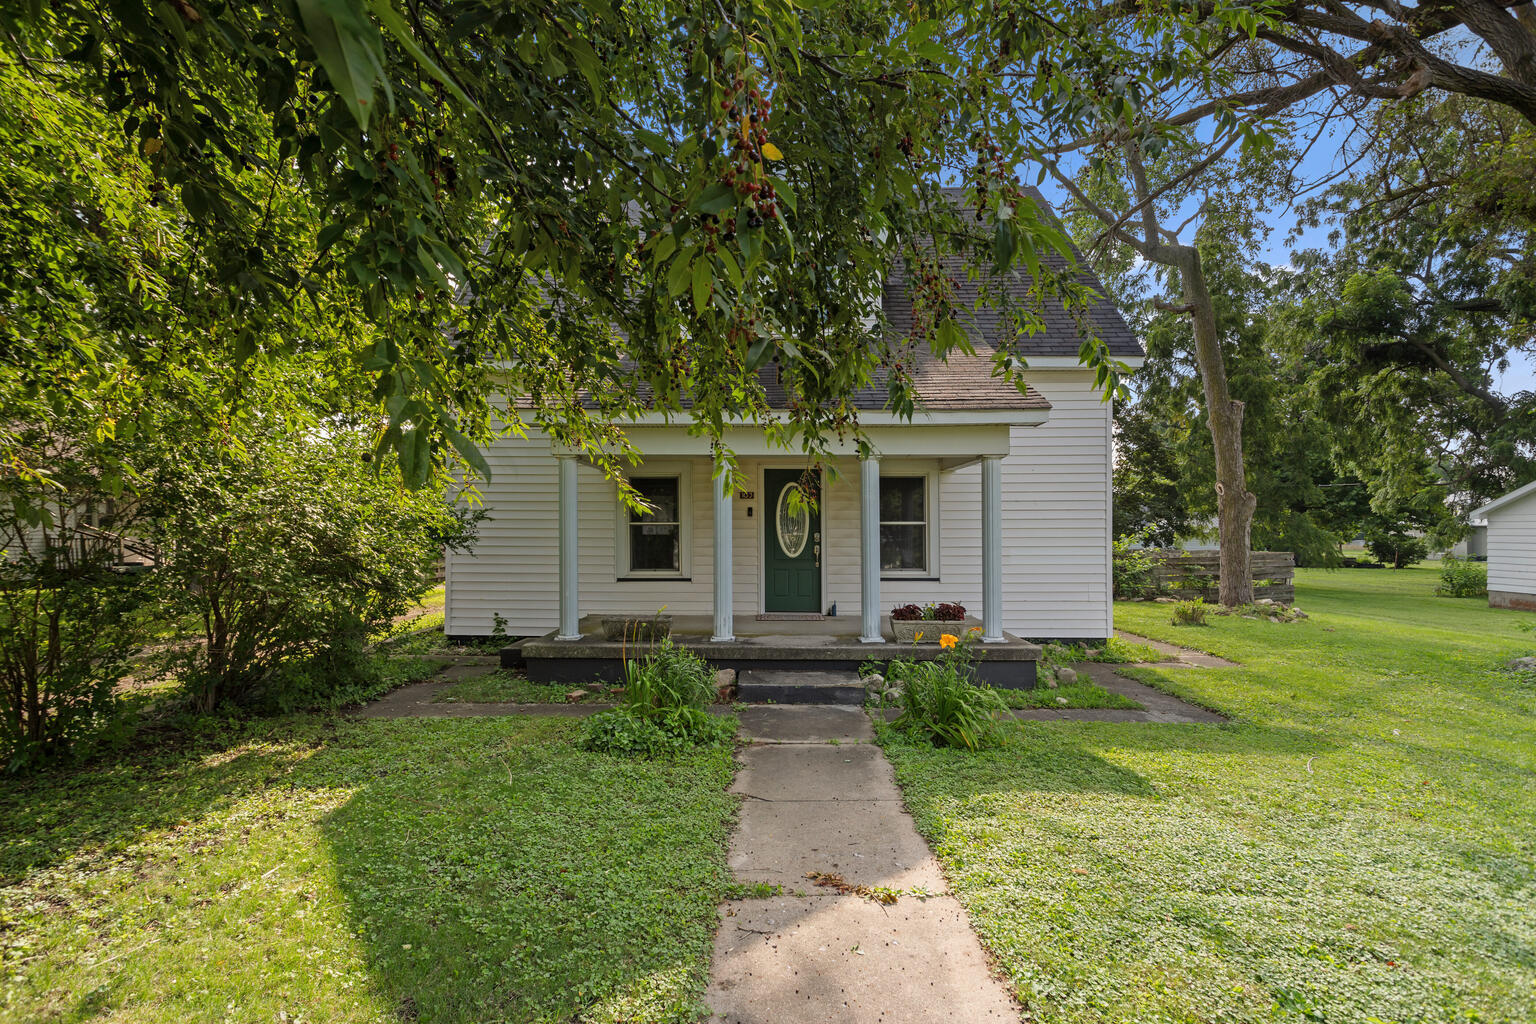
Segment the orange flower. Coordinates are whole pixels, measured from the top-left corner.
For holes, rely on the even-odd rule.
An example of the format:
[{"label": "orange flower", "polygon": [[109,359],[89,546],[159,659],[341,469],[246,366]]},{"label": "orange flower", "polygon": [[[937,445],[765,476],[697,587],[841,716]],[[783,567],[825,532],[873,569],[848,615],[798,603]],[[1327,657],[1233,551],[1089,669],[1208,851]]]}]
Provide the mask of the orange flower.
[{"label": "orange flower", "polygon": [[978,626],[974,626],[969,628],[968,632],[972,634],[977,634],[982,632],[982,627]]},{"label": "orange flower", "polygon": [[953,648],[957,643],[959,638],[953,634],[941,634],[940,643],[941,648],[946,649]]}]

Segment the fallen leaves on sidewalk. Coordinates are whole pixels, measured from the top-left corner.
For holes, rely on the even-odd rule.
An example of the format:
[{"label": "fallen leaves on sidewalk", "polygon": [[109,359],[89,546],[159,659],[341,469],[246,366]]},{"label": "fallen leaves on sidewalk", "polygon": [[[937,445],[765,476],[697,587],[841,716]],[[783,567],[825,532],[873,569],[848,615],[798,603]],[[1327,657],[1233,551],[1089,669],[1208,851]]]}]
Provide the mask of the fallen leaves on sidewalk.
[{"label": "fallen leaves on sidewalk", "polygon": [[901,892],[885,887],[873,887],[849,883],[840,874],[812,871],[804,876],[818,886],[832,888],[844,895],[856,895],[884,905],[896,904]]}]

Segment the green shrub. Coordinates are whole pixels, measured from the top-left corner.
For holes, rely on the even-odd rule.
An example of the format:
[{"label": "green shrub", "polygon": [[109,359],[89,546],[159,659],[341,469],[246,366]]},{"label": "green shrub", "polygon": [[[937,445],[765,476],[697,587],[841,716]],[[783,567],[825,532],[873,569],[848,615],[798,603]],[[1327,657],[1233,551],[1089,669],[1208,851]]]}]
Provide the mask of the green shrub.
[{"label": "green shrub", "polygon": [[470,526],[431,490],[410,492],[367,462],[373,445],[361,433],[340,432],[326,437],[267,434],[248,437],[239,451],[191,442],[169,454],[156,483],[152,518],[166,560],[157,574],[167,579],[171,613],[199,623],[199,642],[186,650],[180,670],[194,708],[208,711],[221,702],[282,707],[328,703],[320,689],[369,689],[364,643],[432,587],[443,546],[463,547],[471,537]]},{"label": "green shrub", "polygon": [[1488,571],[1486,563],[1482,563],[1448,557],[1442,563],[1440,582],[1436,589],[1436,595],[1450,597],[1477,597],[1486,596],[1488,591]]},{"label": "green shrub", "polygon": [[973,634],[968,631],[932,661],[897,659],[888,663],[886,677],[900,687],[902,712],[892,724],[897,729],[938,746],[951,746],[973,751],[1002,742],[1007,705],[989,688],[976,685],[972,658]]},{"label": "green shrub", "polygon": [[1112,557],[1113,594],[1116,599],[1129,599],[1150,596],[1158,591],[1155,573],[1157,559],[1151,550],[1132,546],[1144,542],[1146,533],[1116,539],[1113,544]]},{"label": "green shrub", "polygon": [[731,742],[737,725],[733,717],[712,715],[707,709],[715,694],[714,675],[707,662],[693,652],[665,637],[646,658],[626,661],[624,690],[620,706],[584,720],[578,743],[585,750],[650,757],[681,751],[696,746],[711,746]]},{"label": "green shrub", "polygon": [[1182,601],[1173,605],[1171,624],[1176,625],[1206,625],[1208,607],[1203,599],[1198,598],[1190,601]]},{"label": "green shrub", "polygon": [[143,603],[149,581],[142,576],[114,572],[102,557],[71,558],[59,551],[39,557],[22,553],[14,557],[0,557],[0,769],[21,770],[59,754],[103,728],[112,710],[116,686],[130,670],[130,658],[149,634],[143,617],[135,613]]},{"label": "green shrub", "polygon": [[122,535],[135,525],[133,503],[115,504],[102,495],[100,467],[106,443],[88,433],[78,440],[65,432],[67,424],[5,424],[0,433],[16,430],[8,439],[22,445],[18,465],[47,465],[49,479],[0,469],[0,608],[0,769],[21,770],[58,756],[106,726],[114,710],[116,686],[130,671],[130,659],[151,635],[154,586],[150,575],[119,564],[126,550],[138,547]]}]

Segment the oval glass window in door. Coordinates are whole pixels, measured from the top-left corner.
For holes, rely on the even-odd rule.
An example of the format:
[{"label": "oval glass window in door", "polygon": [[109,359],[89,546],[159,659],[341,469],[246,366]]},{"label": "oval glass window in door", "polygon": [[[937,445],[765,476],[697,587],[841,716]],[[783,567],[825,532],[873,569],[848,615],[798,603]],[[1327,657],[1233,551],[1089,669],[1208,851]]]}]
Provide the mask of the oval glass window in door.
[{"label": "oval glass window in door", "polygon": [[[787,558],[796,558],[804,550],[809,536],[809,511],[808,504],[799,485],[792,484],[780,490],[775,516],[777,539],[782,552]],[[798,509],[791,509],[791,494],[801,495]]]}]

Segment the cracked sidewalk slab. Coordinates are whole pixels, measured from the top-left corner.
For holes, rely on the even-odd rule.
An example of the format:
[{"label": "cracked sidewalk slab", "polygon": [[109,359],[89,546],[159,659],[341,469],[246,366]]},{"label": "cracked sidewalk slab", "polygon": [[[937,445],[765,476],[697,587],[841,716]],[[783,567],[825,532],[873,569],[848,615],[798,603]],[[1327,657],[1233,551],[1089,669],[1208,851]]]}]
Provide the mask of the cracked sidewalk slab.
[{"label": "cracked sidewalk slab", "polygon": [[[729,790],[746,798],[728,856],[734,875],[742,882],[778,884],[795,894],[723,904],[706,997],[715,1024],[790,1024],[1017,1020],[1019,1011],[1005,985],[993,976],[991,966],[960,904],[950,895],[940,867],[904,808],[891,765],[875,745],[867,716],[855,708],[759,707],[743,713],[743,738],[761,740],[740,750],[743,767]],[[899,891],[893,905],[815,885],[805,876],[811,871],[835,875],[852,887]]]}]

